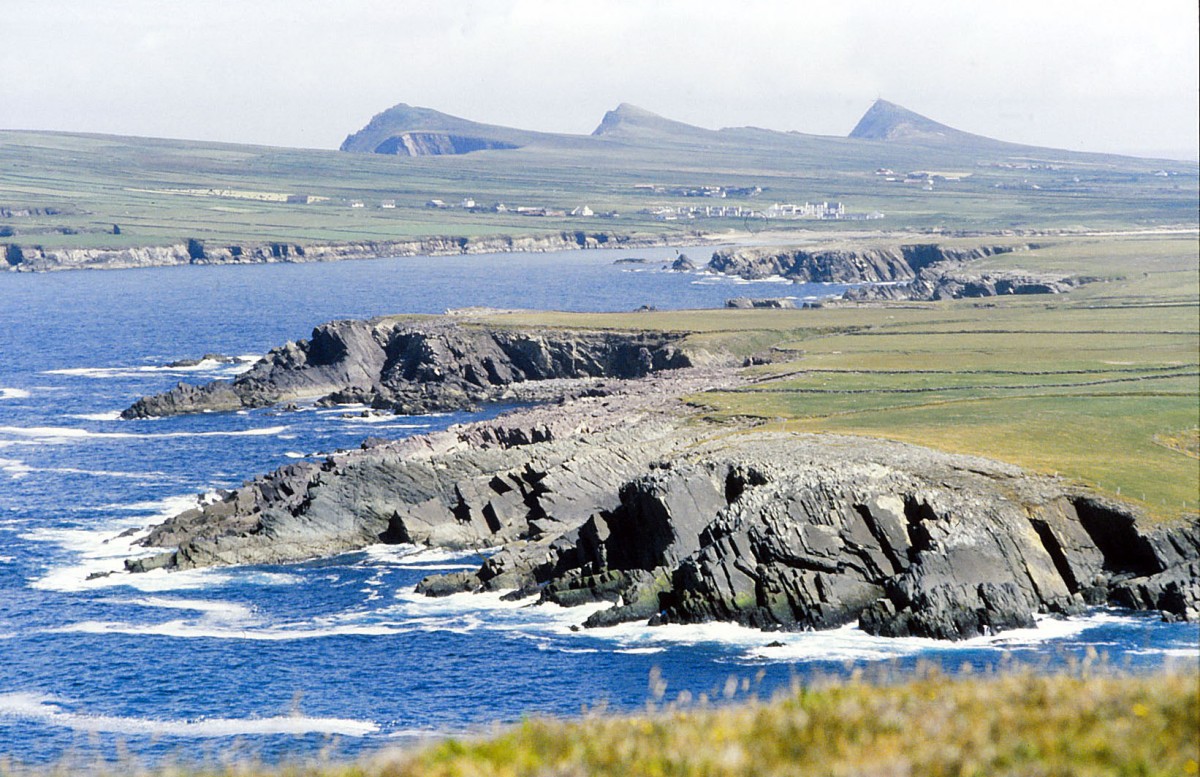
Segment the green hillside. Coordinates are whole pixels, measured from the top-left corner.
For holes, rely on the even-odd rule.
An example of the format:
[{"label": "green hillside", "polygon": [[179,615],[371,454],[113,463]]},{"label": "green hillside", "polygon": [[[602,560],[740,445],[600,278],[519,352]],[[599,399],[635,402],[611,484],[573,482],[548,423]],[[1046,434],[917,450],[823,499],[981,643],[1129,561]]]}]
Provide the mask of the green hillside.
[{"label": "green hillside", "polygon": [[[63,133],[0,131],[0,244],[66,247],[122,247],[176,243],[191,238],[235,242],[286,240],[299,243],[402,239],[435,235],[466,236],[551,233],[566,229],[667,235],[682,239],[697,232],[838,232],[862,230],[968,230],[1123,229],[1197,223],[1197,164],[1067,152],[969,140],[835,138],[746,128],[707,130],[674,122],[626,105],[608,114],[594,136],[555,135],[489,127],[424,109],[399,106],[376,117],[367,145],[377,146],[404,129],[466,134],[474,132],[521,147],[439,156],[406,156]],[[765,220],[745,215],[664,218],[653,210],[716,207],[760,212],[772,203],[841,201],[850,213],[884,212],[886,218],[870,221]],[[478,209],[425,207],[434,198],[454,206],[473,198]],[[725,187],[725,196],[692,196],[704,187]],[[549,215],[518,215],[520,206],[545,210]],[[562,215],[586,205],[595,216]],[[508,212],[493,212],[495,203],[505,203]]]}]

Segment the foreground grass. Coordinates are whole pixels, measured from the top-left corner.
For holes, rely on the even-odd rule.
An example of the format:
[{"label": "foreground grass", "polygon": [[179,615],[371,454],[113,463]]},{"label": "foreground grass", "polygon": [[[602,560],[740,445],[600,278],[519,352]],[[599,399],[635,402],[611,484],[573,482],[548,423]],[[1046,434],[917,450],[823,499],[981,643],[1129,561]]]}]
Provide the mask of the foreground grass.
[{"label": "foreground grass", "polygon": [[356,763],[271,768],[231,766],[212,771],[163,771],[159,775],[277,777],[407,777],[643,775],[822,775],[955,777],[1005,775],[1194,775],[1200,766],[1200,675],[1193,670],[1142,676],[1081,672],[1048,676],[1030,672],[977,677],[952,677],[936,672],[895,684],[877,684],[856,679],[796,688],[772,701],[717,707],[671,705],[633,717],[586,717],[578,721],[529,720],[497,736],[477,739],[452,739],[415,751],[385,754]]}]

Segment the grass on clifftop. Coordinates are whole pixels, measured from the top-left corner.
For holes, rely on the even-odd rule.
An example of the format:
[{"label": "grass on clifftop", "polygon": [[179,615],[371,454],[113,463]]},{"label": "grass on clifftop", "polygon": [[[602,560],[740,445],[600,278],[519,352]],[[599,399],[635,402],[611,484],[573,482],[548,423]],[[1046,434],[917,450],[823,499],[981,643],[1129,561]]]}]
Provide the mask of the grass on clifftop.
[{"label": "grass on clifftop", "polygon": [[479,739],[451,739],[418,750],[385,754],[351,764],[306,766],[276,769],[234,766],[211,771],[161,771],[148,774],[225,777],[581,777],[593,775],[676,777],[742,777],[760,775],[875,777],[996,777],[1007,775],[1122,775],[1186,777],[1200,770],[1200,675],[1193,671],[1127,676],[1084,670],[1074,674],[1040,675],[1032,672],[956,678],[933,671],[891,685],[852,680],[798,687],[768,703],[752,701],[732,706],[711,707],[701,703],[673,704],[633,717],[586,716],[578,721],[531,719],[501,734]]},{"label": "grass on clifftop", "polygon": [[798,310],[671,311],[606,315],[522,314],[496,317],[500,322],[686,330],[693,348],[769,357],[773,363],[749,369],[756,383],[733,391],[707,392],[690,398],[713,417],[748,417],[792,431],[845,433],[887,438],[1006,461],[1045,474],[1056,474],[1141,506],[1152,520],[1170,520],[1200,511],[1200,462],[1194,442],[1200,422],[1200,252],[1195,235],[1057,240],[1037,250],[991,257],[982,264],[992,268],[1048,269],[1100,279],[1065,294]]}]

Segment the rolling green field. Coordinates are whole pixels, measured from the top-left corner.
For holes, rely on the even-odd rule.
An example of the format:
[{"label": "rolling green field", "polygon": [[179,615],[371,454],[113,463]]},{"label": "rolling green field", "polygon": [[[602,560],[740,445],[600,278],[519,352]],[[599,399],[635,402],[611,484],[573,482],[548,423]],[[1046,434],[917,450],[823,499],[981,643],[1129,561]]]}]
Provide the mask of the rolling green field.
[{"label": "rolling green field", "polygon": [[[1197,164],[1020,148],[981,151],[740,130],[689,137],[593,138],[565,136],[521,149],[411,158],[329,151],[63,133],[0,131],[0,243],[20,246],[114,248],[172,244],[193,238],[218,244],[284,241],[301,244],[399,240],[438,235],[469,237],[553,233],[564,229],[664,235],[683,242],[696,233],[756,232],[764,229],[835,234],[853,230],[1010,230],[1134,228],[1197,223]],[[726,218],[660,221],[639,211],[660,206],[738,205],[762,210],[774,202],[842,201],[850,212],[882,211],[887,217],[873,222]],[[585,204],[598,214],[616,212],[618,217],[545,217],[424,207],[433,197],[455,205],[468,196],[487,208],[497,203],[567,211]],[[635,185],[762,187],[761,195],[714,200],[634,189]],[[936,171],[961,177],[939,181],[931,190],[876,175],[876,169]]]},{"label": "rolling green field", "polygon": [[738,390],[702,393],[690,399],[713,417],[750,417],[791,430],[844,433],[895,439],[955,452],[987,456],[1074,481],[1142,507],[1152,520],[1170,520],[1200,511],[1200,464],[1195,443],[1200,412],[1200,252],[1195,235],[1057,239],[1034,251],[999,255],[985,260],[990,267],[1048,268],[1098,279],[1066,294],[795,310],[739,310],[598,315],[522,314],[495,317],[497,322],[668,329],[689,332],[692,347],[769,357],[773,363],[748,369],[755,382]]}]

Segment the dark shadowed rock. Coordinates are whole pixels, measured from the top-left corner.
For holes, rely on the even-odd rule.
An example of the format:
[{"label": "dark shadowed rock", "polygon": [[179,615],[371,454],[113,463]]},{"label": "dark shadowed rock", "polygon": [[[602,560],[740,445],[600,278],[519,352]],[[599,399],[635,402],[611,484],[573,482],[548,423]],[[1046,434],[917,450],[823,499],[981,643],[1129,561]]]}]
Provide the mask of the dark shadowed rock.
[{"label": "dark shadowed rock", "polygon": [[957,639],[1033,625],[1037,613],[1074,613],[1093,603],[1162,611],[1172,618],[1195,618],[1200,604],[1200,525],[1195,521],[1145,534],[1127,509],[1001,463],[884,441],[831,436],[721,431],[686,421],[671,395],[714,381],[714,374],[688,370],[625,384],[605,397],[585,397],[443,432],[336,454],[324,462],[291,465],[254,481],[217,502],[177,516],[154,529],[145,542],[166,552],[128,562],[130,571],[218,564],[281,562],[346,551],[383,541],[457,548],[501,547],[474,571],[430,576],[417,589],[429,595],[491,590],[568,606],[592,602],[614,603],[586,620],[590,627],[639,620],[647,623],[729,621],[766,629],[817,629],[857,623],[869,634]]},{"label": "dark shadowed rock", "polygon": [[121,414],[127,419],[268,406],[285,401],[308,399],[328,405],[358,403],[409,414],[471,408],[501,395],[510,386],[526,382],[582,378],[635,378],[654,372],[688,366],[692,361],[681,348],[681,336],[666,333],[576,332],[565,330],[499,329],[474,326],[440,318],[418,323],[381,319],[369,321],[335,321],[315,328],[310,339],[275,349],[231,383],[220,381],[200,386],[181,384],[166,393],[140,399]]},{"label": "dark shadowed rock", "polygon": [[682,272],[688,272],[696,270],[696,266],[689,258],[686,254],[680,254],[672,263],[669,268],[673,271]]},{"label": "dark shadowed rock", "polygon": [[726,300],[725,308],[750,309],[794,309],[795,305],[793,300],[788,298],[756,298],[739,297]]}]

